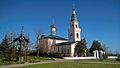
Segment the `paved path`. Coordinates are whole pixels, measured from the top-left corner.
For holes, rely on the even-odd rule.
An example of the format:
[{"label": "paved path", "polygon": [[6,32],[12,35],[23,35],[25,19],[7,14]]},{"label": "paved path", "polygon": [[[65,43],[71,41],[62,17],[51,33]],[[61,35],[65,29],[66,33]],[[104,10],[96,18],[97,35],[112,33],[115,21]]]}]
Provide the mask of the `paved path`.
[{"label": "paved path", "polygon": [[[22,66],[26,66],[38,64],[40,64],[50,63],[59,62],[67,62],[67,60],[45,60],[47,61],[42,61],[35,63],[30,63],[20,64],[8,65],[0,66],[0,68],[10,68]],[[70,61],[69,60],[69,62],[70,62]]]},{"label": "paved path", "polygon": [[[62,62],[76,62],[74,60],[70,60],[58,59],[54,59],[56,60],[51,60],[43,61],[35,63],[30,63],[20,64],[10,65],[0,66],[0,68],[10,68],[22,66],[26,66],[38,64],[44,64],[49,63]],[[107,62],[85,62],[81,61],[80,63],[92,63],[105,64],[120,64],[120,63]]]}]

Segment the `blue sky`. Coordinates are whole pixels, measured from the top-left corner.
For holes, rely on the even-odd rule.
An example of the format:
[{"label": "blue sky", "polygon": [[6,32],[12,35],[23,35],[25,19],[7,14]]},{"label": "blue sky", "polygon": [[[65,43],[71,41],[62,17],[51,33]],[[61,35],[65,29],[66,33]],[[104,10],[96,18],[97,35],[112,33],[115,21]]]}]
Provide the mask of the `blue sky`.
[{"label": "blue sky", "polygon": [[30,34],[31,43],[34,43],[35,41],[35,31],[38,30],[39,30],[46,35],[49,35],[50,33],[50,25],[54,18],[54,22],[57,28],[57,35],[66,38],[68,38],[68,30],[70,22],[72,9],[72,5],[74,4],[76,9],[77,16],[81,30],[81,35],[83,39],[85,37],[88,43],[88,49],[91,45],[93,40],[98,40],[104,44],[108,47],[110,48],[108,49],[114,51],[118,51],[120,52],[120,11],[120,0],[0,0],[0,41],[2,40],[5,34],[11,32],[16,32],[18,35],[21,30],[21,26],[24,26],[24,30],[25,34]]}]

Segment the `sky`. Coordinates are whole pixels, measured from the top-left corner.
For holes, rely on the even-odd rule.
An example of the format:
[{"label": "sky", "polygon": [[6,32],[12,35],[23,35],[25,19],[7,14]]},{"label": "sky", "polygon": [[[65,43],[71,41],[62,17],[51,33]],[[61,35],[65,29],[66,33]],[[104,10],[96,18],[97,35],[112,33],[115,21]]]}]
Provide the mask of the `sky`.
[{"label": "sky", "polygon": [[120,0],[0,0],[0,43],[4,37],[6,33],[14,32],[18,35],[21,31],[23,25],[24,26],[23,30],[25,35],[30,34],[30,39],[31,43],[35,44],[35,33],[36,31],[40,31],[42,34],[49,35],[50,33],[50,25],[53,21],[57,28],[57,35],[68,39],[68,29],[70,24],[70,20],[71,18],[73,5],[74,5],[76,10],[78,22],[79,22],[79,26],[81,29],[81,36],[82,38],[86,38],[87,44],[88,42],[87,47],[90,48],[92,44],[93,40],[97,40],[101,42],[103,44],[101,45],[106,45],[107,48],[111,51],[119,51],[120,53]]}]

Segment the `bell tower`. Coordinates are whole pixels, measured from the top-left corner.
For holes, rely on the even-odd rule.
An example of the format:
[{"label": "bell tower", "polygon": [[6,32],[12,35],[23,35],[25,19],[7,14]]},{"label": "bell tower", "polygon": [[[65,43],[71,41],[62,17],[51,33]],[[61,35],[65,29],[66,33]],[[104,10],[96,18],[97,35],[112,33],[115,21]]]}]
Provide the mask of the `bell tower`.
[{"label": "bell tower", "polygon": [[68,34],[69,42],[74,42],[82,40],[81,39],[81,34],[80,36],[81,29],[80,29],[78,24],[79,24],[77,19],[76,14],[75,8],[73,8],[72,13],[70,25],[70,28],[68,30]]}]

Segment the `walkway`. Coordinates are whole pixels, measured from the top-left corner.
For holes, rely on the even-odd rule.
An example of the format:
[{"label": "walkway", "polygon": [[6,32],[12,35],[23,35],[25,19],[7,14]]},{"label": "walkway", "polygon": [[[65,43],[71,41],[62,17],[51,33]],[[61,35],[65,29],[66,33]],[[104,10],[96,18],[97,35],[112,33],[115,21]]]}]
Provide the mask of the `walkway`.
[{"label": "walkway", "polygon": [[[22,66],[26,66],[38,64],[44,64],[48,63],[61,62],[76,62],[73,60],[68,60],[60,59],[56,59],[54,60],[48,60],[35,63],[31,63],[19,64],[10,65],[0,66],[0,68],[10,68]],[[105,64],[120,64],[120,63],[107,62],[92,62],[94,61],[90,62],[91,61],[87,62],[88,61],[84,62],[82,61],[79,63],[92,63]]]},{"label": "walkway", "polygon": [[30,63],[20,64],[8,65],[0,66],[0,68],[10,68],[22,66],[26,66],[38,64],[44,64],[48,63],[61,62],[67,62],[67,60],[43,60],[45,61],[41,61],[36,63]]}]

